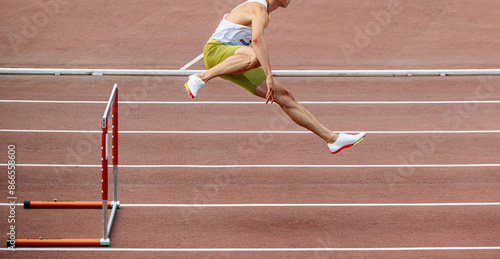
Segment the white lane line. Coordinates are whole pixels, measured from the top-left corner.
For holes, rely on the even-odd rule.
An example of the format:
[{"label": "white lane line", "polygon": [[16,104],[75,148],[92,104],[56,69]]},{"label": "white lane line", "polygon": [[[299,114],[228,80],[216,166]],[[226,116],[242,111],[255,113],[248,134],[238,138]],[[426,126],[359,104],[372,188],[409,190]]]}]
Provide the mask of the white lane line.
[{"label": "white lane line", "polygon": [[[120,165],[117,167],[124,168],[467,168],[490,167],[500,167],[500,164],[419,164],[412,165],[408,164],[386,165]],[[95,165],[49,164],[16,164],[17,167],[69,167],[92,168],[101,168],[101,165]],[[8,166],[8,164],[0,164],[0,166]]]},{"label": "white lane line", "polygon": [[[500,104],[500,100],[484,100],[482,101],[479,100],[475,101],[297,101],[301,104],[355,104],[364,105],[369,104],[373,105],[382,104],[382,105],[389,104]],[[119,101],[120,104],[169,104],[188,105],[211,104],[229,105],[230,104],[264,104],[264,102],[252,101]],[[69,101],[47,100],[0,100],[0,103],[37,103],[60,104],[106,104],[108,101]]]},{"label": "white lane line", "polygon": [[[364,203],[342,204],[325,204],[321,203],[315,204],[125,204],[121,203],[120,206],[125,207],[187,207],[185,208],[194,207],[208,208],[219,207],[227,208],[250,207],[446,207],[469,206],[500,206],[500,202],[479,202],[477,203]],[[0,203],[0,206],[9,206],[13,204],[7,203]],[[16,203],[15,206],[23,206],[23,203]]]},{"label": "white lane line", "polygon": [[190,67],[197,62],[203,58],[203,53],[202,53],[191,61],[181,68],[179,69],[181,70],[185,70]]},{"label": "white lane line", "polygon": [[[372,251],[448,251],[479,250],[500,250],[500,247],[488,246],[481,247],[404,247],[356,248],[53,248],[49,247],[45,248],[15,248],[15,251],[37,251],[41,252],[46,251],[56,251],[87,252],[91,251],[96,252],[341,252]],[[0,251],[7,251],[12,249],[4,248],[0,248]]]},{"label": "white lane line", "polygon": [[[313,134],[309,131],[119,131],[119,133],[124,134]],[[460,131],[363,131],[369,134],[475,134],[496,133],[500,133],[500,130],[462,130]],[[0,132],[23,133],[102,133],[102,131],[94,130],[33,130],[11,129],[0,129]],[[343,132],[353,134],[359,133],[361,131],[340,131]]]}]

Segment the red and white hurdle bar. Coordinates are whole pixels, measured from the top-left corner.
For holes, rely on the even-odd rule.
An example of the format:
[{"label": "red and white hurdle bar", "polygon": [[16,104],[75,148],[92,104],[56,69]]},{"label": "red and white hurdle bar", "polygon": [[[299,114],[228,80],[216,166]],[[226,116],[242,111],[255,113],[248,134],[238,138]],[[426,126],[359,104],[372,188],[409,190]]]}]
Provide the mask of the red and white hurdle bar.
[{"label": "red and white hurdle bar", "polygon": [[[101,169],[102,173],[102,188],[101,192],[103,201],[24,201],[24,208],[102,208],[103,238],[87,239],[23,239],[7,240],[7,246],[97,246],[110,247],[110,234],[116,213],[120,206],[118,199],[118,88],[116,83],[112,91],[105,111],[103,115],[101,123],[102,131],[101,153],[102,167]],[[112,118],[112,153],[113,175],[113,201],[108,201],[108,119],[111,114]],[[109,222],[107,216],[108,208],[112,208],[109,218]]]}]

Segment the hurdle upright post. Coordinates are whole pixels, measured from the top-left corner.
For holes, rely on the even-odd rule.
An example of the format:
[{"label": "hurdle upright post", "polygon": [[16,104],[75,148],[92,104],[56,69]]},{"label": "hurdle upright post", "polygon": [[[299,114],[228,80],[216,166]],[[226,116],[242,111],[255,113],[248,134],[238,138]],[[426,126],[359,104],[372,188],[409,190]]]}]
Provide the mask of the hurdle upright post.
[{"label": "hurdle upright post", "polygon": [[113,104],[112,113],[112,153],[113,173],[113,200],[116,204],[118,201],[118,146],[118,92],[118,88],[116,88],[115,96],[115,100]]},{"label": "hurdle upright post", "polygon": [[115,98],[112,105],[112,153],[113,175],[113,197],[112,208],[107,227],[107,238],[109,239],[110,235],[117,209],[120,204],[118,200],[118,91],[119,93],[116,83],[113,92]]},{"label": "hurdle upright post", "polygon": [[101,149],[102,153],[101,155],[102,165],[101,171],[102,173],[101,180],[102,184],[101,188],[102,204],[103,219],[102,217],[103,229],[103,236],[102,241],[105,241],[107,238],[107,216],[108,184],[108,133],[106,113],[102,120],[102,145]]},{"label": "hurdle upright post", "polygon": [[[118,146],[117,139],[118,141],[118,126],[113,123],[117,123],[118,119],[118,97],[117,99],[118,91],[117,84],[115,84],[113,88],[112,92],[105,111],[102,118],[102,170],[102,201],[103,217],[102,221],[103,227],[103,237],[101,241],[103,243],[109,242],[109,238],[117,207],[117,178],[116,180],[117,172],[117,165],[113,162],[117,162]],[[108,208],[108,149],[109,145],[108,138],[108,118],[112,112],[112,155],[114,183],[114,205],[112,202],[112,210],[108,224],[107,210]]]}]

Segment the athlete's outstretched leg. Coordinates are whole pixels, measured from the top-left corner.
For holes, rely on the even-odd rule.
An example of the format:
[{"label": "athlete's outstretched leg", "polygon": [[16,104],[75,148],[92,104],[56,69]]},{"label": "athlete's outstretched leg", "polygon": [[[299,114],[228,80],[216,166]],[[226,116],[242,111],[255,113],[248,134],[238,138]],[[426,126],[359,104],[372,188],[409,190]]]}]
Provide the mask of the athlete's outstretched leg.
[{"label": "athlete's outstretched leg", "polygon": [[[317,121],[315,117],[306,109],[301,105],[297,103],[291,93],[276,80],[275,81],[275,102],[280,105],[282,109],[294,122],[303,127],[311,131],[328,143],[334,143],[339,135],[334,133],[330,130]],[[265,83],[256,88],[255,95],[260,97],[265,98],[267,91],[267,87]]]},{"label": "athlete's outstretched leg", "polygon": [[[306,109],[303,106],[296,102],[291,93],[275,79],[275,101],[292,120],[299,125],[311,131],[327,142],[331,152],[336,153],[345,148],[358,144],[364,137],[366,133],[362,133],[355,135],[350,135],[342,133],[336,134],[317,121],[317,119]],[[267,91],[267,87],[264,82],[256,89],[255,94],[260,97],[265,98]]]}]

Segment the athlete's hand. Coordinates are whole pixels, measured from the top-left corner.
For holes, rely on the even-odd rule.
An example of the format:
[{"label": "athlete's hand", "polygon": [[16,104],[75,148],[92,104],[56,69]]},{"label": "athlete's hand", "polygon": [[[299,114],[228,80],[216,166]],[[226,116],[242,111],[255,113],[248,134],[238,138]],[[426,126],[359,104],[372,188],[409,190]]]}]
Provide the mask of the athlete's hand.
[{"label": "athlete's hand", "polygon": [[270,101],[272,105],[274,103],[275,91],[274,82],[274,78],[272,77],[266,79],[267,89],[266,99],[266,103],[267,105]]}]

